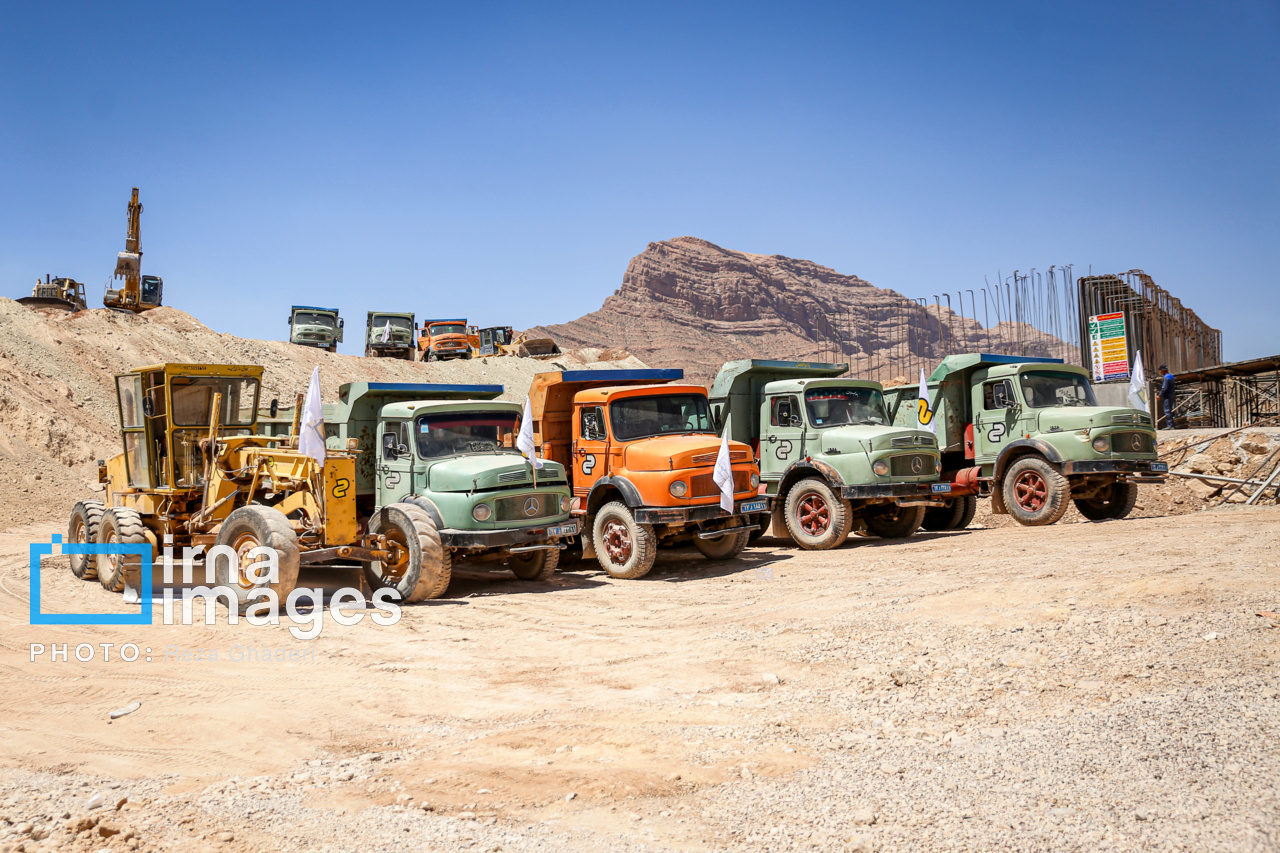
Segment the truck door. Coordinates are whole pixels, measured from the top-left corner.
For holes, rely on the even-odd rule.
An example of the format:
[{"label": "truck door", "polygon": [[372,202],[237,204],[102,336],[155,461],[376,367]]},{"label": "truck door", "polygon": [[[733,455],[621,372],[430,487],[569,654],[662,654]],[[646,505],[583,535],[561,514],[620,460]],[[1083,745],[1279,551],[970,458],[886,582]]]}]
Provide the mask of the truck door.
[{"label": "truck door", "polygon": [[574,434],[572,464],[574,468],[572,475],[574,496],[585,498],[599,478],[607,475],[610,469],[606,426],[604,408],[598,405],[588,404],[579,406],[573,429]]},{"label": "truck door", "polygon": [[762,472],[777,473],[783,471],[800,457],[803,431],[803,417],[798,396],[793,394],[782,394],[768,398],[767,426],[762,430],[763,434],[760,446],[760,461]]},{"label": "truck door", "polygon": [[1012,379],[1006,377],[977,382],[972,389],[974,418],[975,461],[980,464],[994,462],[1004,448],[1019,437],[1017,420],[1019,408],[1018,399],[1014,392]]},{"label": "truck door", "polygon": [[396,502],[413,492],[413,461],[414,446],[409,422],[400,420],[379,422],[378,464],[376,469],[377,487],[377,504],[382,507]]}]

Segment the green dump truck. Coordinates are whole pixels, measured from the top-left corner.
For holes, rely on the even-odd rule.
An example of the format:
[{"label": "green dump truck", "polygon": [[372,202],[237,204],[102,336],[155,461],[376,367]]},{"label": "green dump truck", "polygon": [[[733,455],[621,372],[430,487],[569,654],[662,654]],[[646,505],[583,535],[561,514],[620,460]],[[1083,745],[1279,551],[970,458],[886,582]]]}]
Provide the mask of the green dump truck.
[{"label": "green dump truck", "polygon": [[801,548],[818,551],[840,546],[854,530],[887,538],[906,537],[917,531],[927,508],[941,505],[937,481],[941,465],[935,437],[928,431],[892,426],[879,383],[842,377],[849,365],[749,359],[726,363],[715,378],[710,393],[712,414],[722,434],[727,425],[731,438],[748,443],[755,449],[766,494],[773,497],[772,526],[775,537],[789,535]]},{"label": "green dump truck", "polygon": [[365,356],[395,358],[413,361],[416,353],[416,345],[414,336],[415,326],[415,315],[411,313],[371,312],[367,316],[365,343]]},{"label": "green dump truck", "polygon": [[338,309],[296,305],[291,308],[289,320],[290,329],[289,342],[300,345],[316,347],[332,352],[337,352],[337,344],[343,340],[343,321],[339,315]]},{"label": "green dump truck", "polygon": [[[1010,515],[1019,523],[1029,526],[1051,524],[1062,518],[1072,500],[1084,517],[1094,520],[1125,518],[1134,507],[1139,483],[1161,483],[1168,465],[1157,461],[1156,436],[1150,415],[1131,408],[1098,406],[1086,370],[1056,359],[975,353],[945,357],[926,382],[943,457],[942,479],[951,484],[951,503],[926,514],[926,528],[949,529],[966,525],[972,517],[977,498],[991,496],[993,513]],[[906,427],[917,424],[919,387],[915,384],[887,389],[886,398],[895,423]]]},{"label": "green dump truck", "polygon": [[[501,385],[471,385],[355,382],[340,386],[338,403],[324,405],[326,444],[335,449],[358,448],[355,488],[358,517],[370,519],[371,532],[377,532],[381,510],[400,504],[413,504],[429,516],[440,537],[446,576],[457,562],[502,564],[523,580],[546,580],[555,573],[564,543],[579,532],[570,515],[570,492],[564,467],[548,460],[537,473],[514,445],[523,406],[495,399],[504,391]],[[278,410],[258,422],[266,434],[287,435],[293,419],[292,411]]]}]

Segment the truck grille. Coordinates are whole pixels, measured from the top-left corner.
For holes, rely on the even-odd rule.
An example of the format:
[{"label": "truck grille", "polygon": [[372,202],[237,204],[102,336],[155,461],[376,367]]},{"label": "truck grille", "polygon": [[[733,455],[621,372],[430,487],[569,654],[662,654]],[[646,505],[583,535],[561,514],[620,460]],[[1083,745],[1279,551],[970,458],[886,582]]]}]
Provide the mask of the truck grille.
[{"label": "truck grille", "polygon": [[499,498],[494,503],[495,511],[494,517],[497,522],[512,521],[529,521],[558,514],[558,496],[546,493],[531,493],[521,495]]},{"label": "truck grille", "polygon": [[911,436],[895,438],[891,440],[891,447],[897,448],[901,447],[926,446],[933,442],[928,436],[918,435],[920,436]]},{"label": "truck grille", "polygon": [[[720,494],[720,489],[714,482],[712,473],[708,473],[695,476],[691,478],[689,496],[694,498],[705,497]],[[734,471],[733,486],[735,494],[752,491],[749,471]]]},{"label": "truck grille", "polygon": [[936,474],[936,470],[933,458],[929,455],[917,454],[903,454],[890,457],[890,473],[894,476],[920,476]]},{"label": "truck grille", "polygon": [[[718,451],[714,452],[701,454],[692,457],[691,462],[692,466],[698,467],[709,465],[714,465],[718,456]],[[744,463],[750,460],[750,452],[743,450],[737,450],[735,449],[730,451],[730,463]]]},{"label": "truck grille", "polygon": [[506,473],[498,474],[497,481],[504,484],[526,482],[530,480],[530,475],[524,471],[515,471]]},{"label": "truck grille", "polygon": [[1117,432],[1110,435],[1112,453],[1154,453],[1156,448],[1154,438],[1151,434],[1143,432]]}]

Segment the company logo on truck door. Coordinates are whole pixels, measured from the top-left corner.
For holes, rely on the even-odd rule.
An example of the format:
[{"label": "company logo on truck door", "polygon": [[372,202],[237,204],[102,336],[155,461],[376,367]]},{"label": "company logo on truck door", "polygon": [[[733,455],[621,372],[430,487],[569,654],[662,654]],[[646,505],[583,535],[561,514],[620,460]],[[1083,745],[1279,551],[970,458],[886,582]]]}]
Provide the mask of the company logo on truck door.
[{"label": "company logo on truck door", "polygon": [[591,454],[587,454],[582,461],[581,469],[584,475],[588,475],[592,472],[595,466],[595,456]]},{"label": "company logo on truck door", "polygon": [[1006,425],[1003,423],[993,423],[987,435],[988,442],[999,443],[1002,439],[1006,432]]},{"label": "company logo on truck door", "polygon": [[781,440],[775,452],[776,459],[784,460],[790,455],[793,445],[791,440]]}]

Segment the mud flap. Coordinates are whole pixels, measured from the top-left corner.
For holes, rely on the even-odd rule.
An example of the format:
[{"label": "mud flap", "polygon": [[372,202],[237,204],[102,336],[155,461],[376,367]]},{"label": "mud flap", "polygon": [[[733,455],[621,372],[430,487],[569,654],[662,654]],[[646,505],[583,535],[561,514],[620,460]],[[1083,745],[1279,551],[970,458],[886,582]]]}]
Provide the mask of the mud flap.
[{"label": "mud flap", "polygon": [[1003,489],[999,482],[993,482],[991,492],[992,510],[993,514],[1008,514],[1008,510],[1004,500]]},{"label": "mud flap", "polygon": [[594,518],[592,518],[589,526],[584,518],[583,522],[584,526],[582,532],[579,537],[581,542],[584,561],[597,559],[597,555],[594,549]]}]

